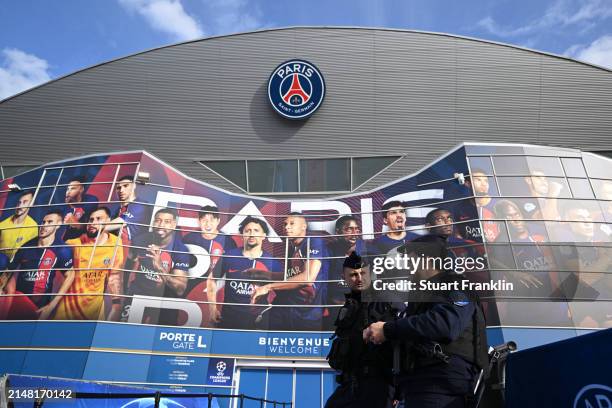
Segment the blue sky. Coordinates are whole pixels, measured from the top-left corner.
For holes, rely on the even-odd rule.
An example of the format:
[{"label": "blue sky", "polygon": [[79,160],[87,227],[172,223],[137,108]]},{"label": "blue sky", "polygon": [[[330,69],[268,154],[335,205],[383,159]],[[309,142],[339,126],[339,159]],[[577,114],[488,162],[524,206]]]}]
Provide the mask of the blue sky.
[{"label": "blue sky", "polygon": [[254,0],[0,0],[0,100],[44,82],[99,63],[141,51],[186,40],[258,29],[300,25],[328,25],[384,27],[442,32],[497,41],[567,56],[612,68],[612,0],[353,0],[317,0],[295,1]]}]

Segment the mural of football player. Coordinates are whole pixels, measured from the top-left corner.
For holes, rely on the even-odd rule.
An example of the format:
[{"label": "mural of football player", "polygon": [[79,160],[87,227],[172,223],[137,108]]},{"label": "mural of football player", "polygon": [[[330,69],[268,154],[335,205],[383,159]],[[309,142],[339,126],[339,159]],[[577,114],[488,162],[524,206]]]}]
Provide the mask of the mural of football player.
[{"label": "mural of football player", "polygon": [[38,236],[38,226],[36,221],[28,214],[35,194],[31,191],[25,191],[20,194],[13,214],[0,222],[0,252],[4,253],[7,257],[11,260],[18,249],[27,242]]},{"label": "mural of football player", "polygon": [[381,209],[383,216],[383,223],[387,228],[386,232],[378,235],[374,240],[368,241],[358,240],[356,244],[356,252],[361,256],[384,256],[390,251],[418,237],[419,235],[406,230],[406,224],[407,218],[405,210],[405,204],[400,201],[389,201],[383,205]]},{"label": "mural of football player", "polygon": [[[63,216],[62,212],[52,210],[45,215],[39,228],[38,237],[29,241],[17,251],[9,268],[14,271],[10,280],[7,293],[26,294],[27,296],[14,297],[9,318],[22,320],[41,319],[47,319],[52,315],[63,296],[68,290],[74,279],[72,249],[59,237],[57,233],[61,226]],[[56,294],[52,295],[54,279],[59,272],[64,278],[62,283]]]},{"label": "mural of football player", "polygon": [[[221,259],[222,255],[228,251],[236,248],[235,242],[231,236],[220,234],[219,227],[221,221],[218,207],[208,205],[200,208],[198,215],[198,220],[200,231],[187,233],[182,241],[187,245],[196,247],[194,253],[194,248],[190,246],[190,250],[197,256],[198,266],[201,261],[204,265],[200,267],[201,277],[205,278],[206,301],[211,301],[209,311],[209,318],[212,323],[219,323],[219,310],[215,305],[216,301],[217,287],[215,279],[212,278],[209,272],[215,270],[217,264]],[[197,287],[200,283],[200,279],[190,279],[186,293],[189,293]],[[203,268],[207,270],[201,270]]]},{"label": "mural of football player", "polygon": [[140,202],[136,194],[136,184],[132,175],[126,175],[119,178],[115,184],[114,190],[119,203],[119,208],[113,215],[112,223],[108,228],[109,231],[116,231],[121,229],[121,236],[123,245],[129,245],[135,237],[144,233],[147,231],[152,211],[150,204]]},{"label": "mural of football player", "polygon": [[[183,298],[187,286],[188,272],[191,262],[191,256],[176,230],[178,218],[177,210],[171,208],[161,208],[155,213],[153,221],[153,232],[135,237],[126,262],[126,269],[133,271],[129,280],[127,295],[131,296],[139,295],[169,298]],[[178,313],[175,309],[168,310],[167,309],[149,311],[143,318],[143,323],[176,325]],[[124,310],[122,318],[128,318],[132,298],[128,298]]]},{"label": "mural of football player", "polygon": [[81,235],[85,230],[85,223],[90,212],[97,207],[97,203],[98,199],[94,196],[85,193],[85,179],[80,176],[75,176],[69,180],[64,197],[65,206],[63,206],[63,221],[66,226],[66,230],[62,238],[66,240],[75,238]]},{"label": "mural of football player", "polygon": [[523,208],[529,218],[533,219],[554,220],[560,220],[560,215],[558,205],[558,199],[563,189],[563,185],[557,182],[553,181],[546,177],[543,170],[532,170],[529,176],[525,177],[524,179],[529,189],[531,195],[536,200],[527,201],[523,204]]},{"label": "mural of football player", "polygon": [[[343,305],[345,301],[344,294],[348,291],[348,286],[344,283],[343,274],[343,266],[344,260],[351,252],[355,251],[355,247],[358,240],[361,236],[361,229],[356,218],[351,215],[346,215],[341,217],[336,221],[335,228],[335,234],[338,236],[328,246],[328,253],[330,257],[330,261],[329,279],[337,281],[328,283],[328,304],[333,305]],[[330,319],[335,319],[335,313],[330,313]]]},{"label": "mural of football player", "polygon": [[0,320],[6,319],[9,311],[12,305],[13,300],[13,296],[1,296],[8,294],[8,290],[7,286],[12,276],[12,273],[8,271],[4,271],[8,268],[9,262],[9,257],[0,251]]},{"label": "mural of football player", "polygon": [[121,309],[123,254],[119,245],[119,240],[116,236],[105,231],[105,226],[109,224],[111,212],[107,207],[100,207],[90,212],[86,232],[79,237],[66,241],[72,248],[74,275],[74,279],[68,290],[66,295],[62,297],[57,307],[54,319],[59,320],[104,320],[105,316],[104,293],[110,293],[112,305],[106,319],[114,321],[119,320]]},{"label": "mural of football player", "polygon": [[[473,169],[471,173],[470,182],[475,196],[474,201],[476,212],[473,211],[473,206],[469,206],[460,211],[457,220],[461,222],[455,230],[455,234],[466,240],[477,242],[482,242],[484,229],[484,238],[489,242],[494,242],[499,233],[499,228],[497,224],[487,220],[495,218],[494,209],[495,200],[491,197],[489,178],[484,170],[478,169]],[[476,216],[481,222],[468,222]]]},{"label": "mural of football player", "polygon": [[270,329],[303,330],[321,330],[323,311],[323,307],[298,307],[306,305],[321,305],[326,296],[324,283],[328,278],[329,263],[327,255],[327,250],[322,239],[317,237],[309,237],[307,231],[308,224],[303,214],[295,212],[288,215],[284,222],[285,233],[288,241],[288,248],[285,281],[270,283],[256,288],[252,296],[252,302],[256,303],[260,298],[267,296],[273,290],[276,295],[274,303],[281,305],[291,305],[296,307],[277,307],[273,309],[270,324]]},{"label": "mural of football player", "polygon": [[429,212],[426,216],[426,227],[430,234],[434,234],[443,237],[446,241],[449,250],[453,256],[466,258],[467,257],[475,258],[484,255],[484,249],[482,245],[470,240],[463,239],[455,234],[455,229],[454,218],[451,211],[442,208],[438,208]]},{"label": "mural of football player", "polygon": [[612,265],[612,249],[602,240],[603,236],[597,228],[594,221],[600,214],[593,214],[593,208],[588,208],[578,201],[566,201],[562,209],[563,221],[562,226],[563,230],[558,240],[565,243],[565,255],[562,259],[563,263],[563,269],[575,271],[581,283],[589,287],[595,284],[597,280],[611,279]]},{"label": "mural of football player", "polygon": [[514,257],[519,270],[511,274],[519,280],[521,284],[528,288],[537,288],[544,287],[543,278],[539,277],[532,273],[520,271],[541,270],[550,270],[553,263],[551,256],[544,251],[542,246],[537,245],[545,241],[545,237],[531,231],[526,223],[525,218],[521,210],[516,203],[509,200],[501,200],[494,206],[496,217],[507,220],[508,229],[512,243],[520,243],[528,245],[517,245],[513,247],[514,251]]},{"label": "mural of football player", "polygon": [[[230,249],[226,252],[226,256],[215,270],[215,279],[225,279],[224,294],[220,326],[226,328],[246,329],[267,328],[269,324],[265,308],[251,305],[251,298],[256,288],[261,286],[261,280],[270,280],[275,272],[280,277],[280,263],[272,258],[271,254],[264,251],[262,246],[269,232],[268,224],[261,219],[249,216],[242,221],[239,227],[239,231],[243,239],[243,247]],[[211,299],[210,308],[219,308]],[[211,315],[218,315],[218,312],[211,312]],[[263,301],[267,305],[267,298]]]},{"label": "mural of football player", "polygon": [[[508,231],[513,244],[512,248],[515,265],[504,265],[505,268],[518,270],[504,272],[505,276],[516,285],[512,294],[522,298],[533,299],[529,302],[507,302],[497,301],[501,316],[505,316],[510,318],[509,324],[520,321],[532,324],[544,324],[565,326],[570,324],[568,307],[566,303],[546,301],[550,297],[557,298],[560,292],[554,257],[549,247],[545,246],[546,237],[531,231],[519,206],[511,200],[500,200],[494,207],[496,218],[507,220]],[[492,268],[494,268],[493,260],[489,259]]]}]

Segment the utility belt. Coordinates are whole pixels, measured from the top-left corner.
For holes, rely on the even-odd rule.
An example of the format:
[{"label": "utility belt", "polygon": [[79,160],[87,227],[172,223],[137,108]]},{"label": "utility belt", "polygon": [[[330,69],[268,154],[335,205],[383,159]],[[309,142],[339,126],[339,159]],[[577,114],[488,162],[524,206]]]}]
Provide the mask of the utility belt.
[{"label": "utility belt", "polygon": [[410,373],[416,368],[420,368],[440,364],[448,364],[452,354],[445,352],[441,344],[434,342],[418,343],[404,342],[394,344],[393,373],[396,375],[402,372]]},{"label": "utility belt", "polygon": [[441,345],[435,342],[431,342],[427,343],[421,343],[413,344],[411,348],[414,359],[414,367],[417,368],[441,363],[448,364],[450,360],[450,355],[444,352]]}]

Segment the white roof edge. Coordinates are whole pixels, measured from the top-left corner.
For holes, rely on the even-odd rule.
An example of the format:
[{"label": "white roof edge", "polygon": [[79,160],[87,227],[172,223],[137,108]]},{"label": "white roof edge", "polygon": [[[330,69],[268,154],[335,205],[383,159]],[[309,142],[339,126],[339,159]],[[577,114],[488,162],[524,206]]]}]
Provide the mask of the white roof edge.
[{"label": "white roof edge", "polygon": [[541,145],[528,144],[520,143],[494,142],[464,142],[463,145],[468,146],[504,146],[508,147],[515,146],[535,148],[543,148],[561,150],[570,152],[578,154],[583,153],[583,151],[579,149],[564,147],[553,146]]}]

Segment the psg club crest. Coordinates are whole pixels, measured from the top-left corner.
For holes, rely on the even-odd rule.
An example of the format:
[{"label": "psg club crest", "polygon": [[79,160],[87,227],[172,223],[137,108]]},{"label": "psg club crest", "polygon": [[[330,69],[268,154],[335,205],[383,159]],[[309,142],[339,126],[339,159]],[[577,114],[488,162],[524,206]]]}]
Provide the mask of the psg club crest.
[{"label": "psg club crest", "polygon": [[325,85],[323,77],[318,69],[312,64],[306,61],[297,59],[284,62],[275,69],[270,77],[268,85],[268,94],[271,105],[280,115],[290,119],[303,119],[313,114],[322,103],[325,93]]}]

